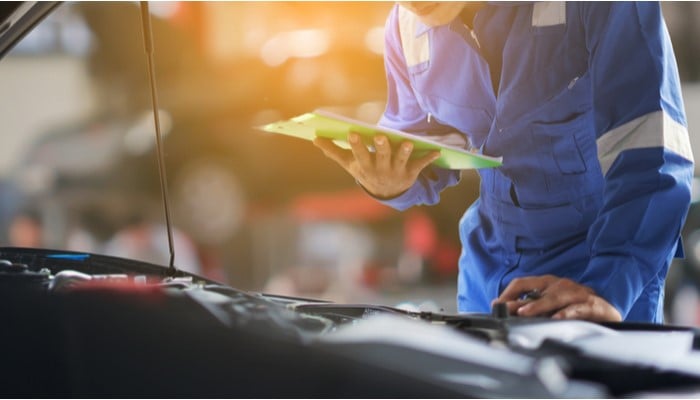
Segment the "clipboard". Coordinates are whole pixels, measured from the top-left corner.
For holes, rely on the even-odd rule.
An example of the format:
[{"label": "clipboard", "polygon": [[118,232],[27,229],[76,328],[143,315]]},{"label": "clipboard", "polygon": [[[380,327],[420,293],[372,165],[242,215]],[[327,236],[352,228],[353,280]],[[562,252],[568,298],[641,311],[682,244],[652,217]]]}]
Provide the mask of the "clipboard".
[{"label": "clipboard", "polygon": [[268,124],[257,128],[266,132],[291,136],[311,141],[318,137],[332,139],[339,147],[350,149],[347,139],[349,132],[357,132],[369,149],[373,151],[373,136],[380,134],[385,135],[393,145],[406,140],[412,141],[415,147],[411,157],[418,157],[430,151],[437,150],[441,151],[441,156],[433,162],[434,165],[443,168],[456,170],[490,168],[502,166],[502,157],[491,157],[467,150],[449,143],[439,136],[421,136],[392,129],[369,124],[322,110],[317,110],[289,119]]}]

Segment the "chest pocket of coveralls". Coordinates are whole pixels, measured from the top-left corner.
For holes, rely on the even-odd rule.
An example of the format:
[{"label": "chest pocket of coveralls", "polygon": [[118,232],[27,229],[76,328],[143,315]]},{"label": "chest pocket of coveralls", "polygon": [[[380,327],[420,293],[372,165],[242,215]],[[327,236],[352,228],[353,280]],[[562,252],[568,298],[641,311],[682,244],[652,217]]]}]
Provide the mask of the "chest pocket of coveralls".
[{"label": "chest pocket of coveralls", "polygon": [[[531,123],[531,137],[540,157],[540,163],[548,175],[555,174],[567,175],[580,174],[587,171],[586,161],[596,156],[595,137],[593,131],[592,108],[590,92],[590,76],[587,72],[574,78],[566,85],[563,79],[560,84],[562,88],[538,110],[536,120]],[[568,74],[561,77],[568,80]]]},{"label": "chest pocket of coveralls", "polygon": [[[417,100],[424,111],[431,114],[439,122],[469,134],[473,146],[480,147],[487,135],[493,118],[486,108],[493,104],[490,80],[483,72],[488,71],[488,66],[478,54],[454,32],[444,29],[432,32],[435,40],[431,41],[431,32],[426,32],[412,39],[414,46],[429,46],[428,59],[408,66],[409,75]],[[403,51],[408,51],[406,43]]]},{"label": "chest pocket of coveralls", "polygon": [[[532,7],[531,29],[535,45],[534,52],[534,60],[538,63],[537,70],[545,72],[537,74],[536,80],[540,88],[546,88],[546,102],[539,115],[545,122],[536,122],[531,125],[534,142],[542,148],[544,152],[542,161],[546,170],[556,173],[557,169],[563,175],[579,174],[587,171],[585,160],[590,146],[588,135],[590,127],[586,112],[591,106],[586,100],[590,96],[586,91],[589,84],[589,76],[583,73],[583,67],[569,57],[562,40],[566,32],[566,2],[551,1],[534,3]],[[557,60],[562,57],[567,57],[568,63]]]},{"label": "chest pocket of coveralls", "polygon": [[579,174],[586,171],[586,166],[583,153],[581,149],[585,142],[585,135],[588,134],[588,119],[583,115],[578,115],[572,120],[554,123],[533,123],[532,128],[532,133],[534,141],[544,152],[542,161],[546,170],[553,171],[557,170],[561,173],[566,175],[573,174]]}]

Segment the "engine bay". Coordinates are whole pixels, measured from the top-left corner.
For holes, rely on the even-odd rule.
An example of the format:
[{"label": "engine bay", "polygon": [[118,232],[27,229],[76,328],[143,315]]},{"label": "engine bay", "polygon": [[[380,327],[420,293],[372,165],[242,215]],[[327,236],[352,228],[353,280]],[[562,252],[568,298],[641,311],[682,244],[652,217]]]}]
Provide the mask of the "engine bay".
[{"label": "engine bay", "polygon": [[642,324],[595,324],[582,321],[559,321],[473,314],[449,314],[409,311],[386,305],[344,304],[243,291],[183,272],[171,277],[167,267],[101,255],[36,249],[4,248],[0,250],[1,318],[11,329],[2,330],[2,341],[7,347],[2,369],[10,384],[2,390],[5,394],[138,395],[306,396],[351,396],[446,397],[465,396],[488,397],[611,397],[695,390],[700,385],[698,334],[689,328]]}]

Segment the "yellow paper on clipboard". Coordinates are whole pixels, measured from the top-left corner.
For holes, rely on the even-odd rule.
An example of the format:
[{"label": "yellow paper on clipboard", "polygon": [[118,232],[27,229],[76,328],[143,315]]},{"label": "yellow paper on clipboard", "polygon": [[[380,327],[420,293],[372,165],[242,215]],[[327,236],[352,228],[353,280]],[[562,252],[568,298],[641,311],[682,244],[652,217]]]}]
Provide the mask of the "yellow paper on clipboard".
[{"label": "yellow paper on clipboard", "polygon": [[426,137],[377,126],[321,110],[314,111],[289,119],[268,124],[261,127],[262,131],[291,136],[308,140],[312,140],[318,137],[333,139],[340,146],[346,148],[350,147],[347,141],[348,133],[353,132],[359,133],[368,146],[372,146],[372,137],[378,134],[383,134],[394,144],[408,140],[414,143],[414,156],[420,156],[428,151],[439,150],[442,155],[432,163],[441,168],[460,170],[499,167],[502,163],[502,158],[491,157],[479,154],[451,144],[446,141],[434,136]]}]

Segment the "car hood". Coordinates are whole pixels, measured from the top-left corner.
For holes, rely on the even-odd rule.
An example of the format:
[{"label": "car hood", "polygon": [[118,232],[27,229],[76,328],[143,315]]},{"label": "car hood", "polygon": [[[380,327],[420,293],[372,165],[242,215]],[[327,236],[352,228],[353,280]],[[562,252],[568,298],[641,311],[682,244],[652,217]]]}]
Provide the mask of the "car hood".
[{"label": "car hood", "polygon": [[[697,332],[689,328],[631,323],[594,324],[590,322],[409,311],[389,306],[369,304],[343,304],[244,291],[184,272],[171,278],[166,267],[118,257],[43,249],[0,248],[0,315],[9,329],[0,330],[0,341],[7,351],[0,364],[8,383],[0,391],[4,393],[127,396],[134,394],[257,397],[342,397],[487,397],[588,398],[648,395],[667,390],[686,390],[700,386],[700,356]],[[24,376],[33,376],[31,385],[23,386]]]},{"label": "car hood", "polygon": [[4,57],[28,32],[54,9],[60,3],[47,1],[48,2],[2,2],[0,5],[0,58]]}]

